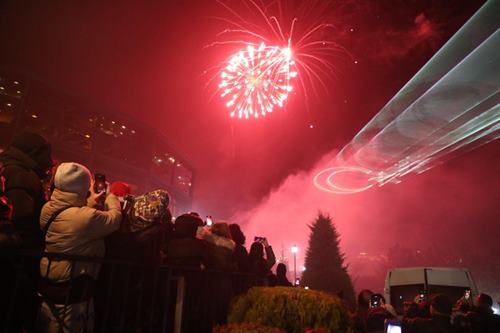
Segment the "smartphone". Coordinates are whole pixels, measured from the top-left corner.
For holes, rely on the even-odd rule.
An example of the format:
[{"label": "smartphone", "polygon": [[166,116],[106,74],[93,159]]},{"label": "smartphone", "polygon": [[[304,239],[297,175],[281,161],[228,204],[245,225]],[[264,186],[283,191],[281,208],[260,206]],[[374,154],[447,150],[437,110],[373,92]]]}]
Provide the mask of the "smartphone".
[{"label": "smartphone", "polygon": [[396,320],[387,320],[385,326],[385,333],[402,333],[402,329],[401,322]]},{"label": "smartphone", "polygon": [[254,242],[261,242],[261,243],[265,241],[266,239],[265,237],[257,236],[254,237]]},{"label": "smartphone", "polygon": [[106,177],[105,175],[100,173],[96,173],[94,179],[95,177],[94,188],[94,192],[97,193],[105,192],[107,187],[106,181]]},{"label": "smartphone", "polygon": [[470,299],[471,291],[470,289],[466,289],[464,295],[465,300],[469,300]]},{"label": "smartphone", "polygon": [[381,299],[379,295],[372,295],[370,298],[370,307],[372,308],[376,308],[381,306]]},{"label": "smartphone", "polygon": [[207,216],[206,219],[206,224],[207,226],[211,226],[213,225],[213,221],[211,216]]}]

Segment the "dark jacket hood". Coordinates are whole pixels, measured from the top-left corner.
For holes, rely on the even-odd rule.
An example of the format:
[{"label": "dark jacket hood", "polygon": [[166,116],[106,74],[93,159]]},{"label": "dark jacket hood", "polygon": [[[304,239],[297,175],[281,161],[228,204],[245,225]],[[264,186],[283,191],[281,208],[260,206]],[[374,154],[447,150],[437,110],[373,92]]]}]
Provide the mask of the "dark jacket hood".
[{"label": "dark jacket hood", "polygon": [[25,169],[32,170],[42,179],[46,176],[46,171],[50,168],[52,161],[49,163],[46,161],[41,164],[28,154],[13,146],[10,146],[7,150],[0,154],[0,162],[3,167],[14,166],[21,167]]}]

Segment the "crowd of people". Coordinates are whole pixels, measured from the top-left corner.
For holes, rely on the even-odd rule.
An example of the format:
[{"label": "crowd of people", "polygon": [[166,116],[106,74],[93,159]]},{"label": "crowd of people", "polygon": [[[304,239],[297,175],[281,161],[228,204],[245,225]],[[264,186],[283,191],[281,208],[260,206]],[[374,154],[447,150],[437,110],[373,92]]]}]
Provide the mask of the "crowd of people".
[{"label": "crowd of people", "polygon": [[[5,318],[9,317],[9,322],[0,328],[8,332],[93,332],[95,316],[94,299],[103,285],[98,282],[112,273],[98,261],[80,261],[61,258],[51,259],[48,255],[25,257],[22,264],[23,279],[18,279],[18,263],[11,263],[10,252],[28,251],[129,261],[139,264],[160,264],[187,269],[246,273],[254,277],[255,285],[274,286],[294,286],[286,277],[287,269],[283,262],[277,265],[275,275],[271,270],[277,262],[272,248],[265,237],[255,237],[249,251],[245,248],[246,238],[239,225],[204,220],[195,212],[184,213],[173,219],[169,207],[170,197],[166,191],[160,190],[134,196],[129,185],[123,182],[98,184],[98,180],[86,166],[72,162],[61,163],[55,168],[52,160],[50,143],[38,134],[26,132],[16,136],[10,146],[0,154],[0,245],[2,266],[8,268],[0,277],[0,322],[6,323]],[[492,298],[482,293],[473,303],[463,299],[454,308],[446,295],[436,295],[426,300],[405,303],[405,313],[401,324],[404,333],[461,332],[500,332],[498,317],[491,312]],[[357,311],[354,318],[356,332],[383,332],[387,320],[396,319],[398,315],[382,295],[365,290],[359,294]]]},{"label": "crowd of people", "polygon": [[[168,207],[170,198],[166,191],[159,190],[133,197],[128,183],[116,182],[102,187],[88,168],[78,163],[68,162],[53,167],[50,143],[38,134],[26,132],[17,135],[10,146],[0,156],[2,187],[2,221],[0,233],[0,246],[4,254],[13,249],[39,251],[54,254],[72,255],[130,261],[142,264],[163,264],[191,269],[249,273],[255,276],[257,285],[292,285],[286,278],[286,267],[280,265],[277,278],[270,270],[277,262],[272,248],[264,237],[256,238],[248,252],[245,246],[246,238],[239,225],[221,222],[212,224],[205,221],[195,212],[185,213],[173,219]],[[1,278],[2,293],[8,297],[2,297],[0,313],[11,315],[8,332],[34,331],[42,325],[44,331],[91,332],[94,318],[93,301],[99,277],[110,273],[98,263],[32,257],[23,266],[23,273],[27,277],[22,283],[22,288],[17,288],[14,302],[9,303],[12,290],[9,286],[15,285],[14,266],[4,265],[12,268],[12,274],[6,274]],[[9,304],[14,304],[14,311],[8,311]]]},{"label": "crowd of people", "polygon": [[357,309],[354,319],[355,333],[384,332],[389,322],[393,322],[400,326],[403,333],[493,333],[500,332],[500,317],[492,311],[493,300],[488,294],[479,294],[475,298],[464,296],[454,304],[449,297],[443,294],[436,294],[429,297],[422,295],[417,295],[415,299],[404,303],[404,313],[402,319],[390,304],[387,304],[383,295],[375,293],[369,290],[364,290],[359,293],[357,301]]}]

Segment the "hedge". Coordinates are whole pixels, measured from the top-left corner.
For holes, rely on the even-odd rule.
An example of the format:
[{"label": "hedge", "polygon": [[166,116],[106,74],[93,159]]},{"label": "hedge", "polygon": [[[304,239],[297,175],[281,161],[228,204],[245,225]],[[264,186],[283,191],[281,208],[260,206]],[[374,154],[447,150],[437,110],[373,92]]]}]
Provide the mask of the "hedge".
[{"label": "hedge", "polygon": [[300,288],[280,287],[256,287],[251,289],[245,294],[235,299],[231,305],[228,317],[228,323],[243,323],[256,324],[280,328],[289,333],[302,333],[309,329],[322,329],[332,333],[342,333],[351,332],[351,323],[349,314],[347,309],[338,297],[322,292]]}]

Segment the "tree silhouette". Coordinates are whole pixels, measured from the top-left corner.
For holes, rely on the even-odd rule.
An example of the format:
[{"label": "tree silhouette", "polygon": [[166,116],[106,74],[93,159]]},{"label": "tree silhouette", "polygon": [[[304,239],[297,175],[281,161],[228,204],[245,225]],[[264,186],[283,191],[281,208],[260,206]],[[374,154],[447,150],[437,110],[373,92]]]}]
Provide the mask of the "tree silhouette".
[{"label": "tree silhouette", "polygon": [[344,300],[350,304],[354,304],[355,299],[352,281],[347,271],[347,267],[344,262],[345,259],[339,248],[339,235],[332,221],[331,217],[320,212],[316,218],[313,224],[309,226],[311,231],[309,239],[309,243],[306,255],[305,265],[306,269],[303,273],[302,278],[302,285],[307,286],[312,289],[333,293],[341,293]]}]

